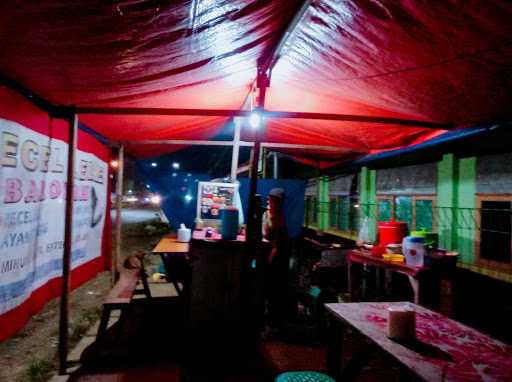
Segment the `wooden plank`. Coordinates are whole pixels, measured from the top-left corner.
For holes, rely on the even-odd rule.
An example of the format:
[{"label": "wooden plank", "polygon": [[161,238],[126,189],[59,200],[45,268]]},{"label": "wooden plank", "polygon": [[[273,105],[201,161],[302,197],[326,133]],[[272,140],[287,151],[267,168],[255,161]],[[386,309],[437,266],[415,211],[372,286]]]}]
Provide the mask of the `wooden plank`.
[{"label": "wooden plank", "polygon": [[130,303],[131,299],[132,298],[140,276],[140,269],[132,269],[128,270],[123,270],[120,274],[120,278],[113,288],[108,294],[105,300],[104,304],[115,304]]},{"label": "wooden plank", "polygon": [[188,253],[190,249],[189,243],[178,242],[176,238],[171,236],[167,236],[162,238],[158,244],[153,248],[152,253]]}]

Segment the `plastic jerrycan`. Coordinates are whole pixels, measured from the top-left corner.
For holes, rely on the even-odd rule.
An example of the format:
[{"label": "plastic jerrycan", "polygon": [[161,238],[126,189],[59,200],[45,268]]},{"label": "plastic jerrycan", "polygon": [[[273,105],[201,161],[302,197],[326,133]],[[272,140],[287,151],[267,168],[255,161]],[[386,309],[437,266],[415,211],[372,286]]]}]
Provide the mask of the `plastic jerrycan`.
[{"label": "plastic jerrycan", "polygon": [[180,242],[189,242],[191,238],[191,229],[187,228],[186,227],[183,223],[181,223],[177,233],[177,241]]},{"label": "plastic jerrycan", "polygon": [[407,265],[418,267],[422,267],[424,265],[425,249],[425,237],[418,237],[408,236],[403,239],[402,244],[402,251],[405,256],[405,260]]}]

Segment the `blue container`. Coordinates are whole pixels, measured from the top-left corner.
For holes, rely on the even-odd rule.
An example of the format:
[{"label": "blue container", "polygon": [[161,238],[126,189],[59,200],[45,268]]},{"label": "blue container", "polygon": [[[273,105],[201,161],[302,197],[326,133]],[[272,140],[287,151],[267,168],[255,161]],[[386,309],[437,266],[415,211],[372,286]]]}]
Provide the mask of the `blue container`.
[{"label": "blue container", "polygon": [[239,213],[238,209],[222,209],[221,212],[221,231],[222,239],[227,240],[236,240],[238,234],[239,226]]}]

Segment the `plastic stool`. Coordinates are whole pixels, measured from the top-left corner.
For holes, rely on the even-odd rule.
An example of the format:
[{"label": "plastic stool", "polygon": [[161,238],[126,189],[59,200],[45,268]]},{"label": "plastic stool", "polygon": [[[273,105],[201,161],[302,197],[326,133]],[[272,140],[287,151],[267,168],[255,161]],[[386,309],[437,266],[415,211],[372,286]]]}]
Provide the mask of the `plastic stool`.
[{"label": "plastic stool", "polygon": [[335,382],[335,380],[327,375],[318,372],[312,371],[298,371],[294,372],[286,372],[281,374],[276,378],[275,382]]}]

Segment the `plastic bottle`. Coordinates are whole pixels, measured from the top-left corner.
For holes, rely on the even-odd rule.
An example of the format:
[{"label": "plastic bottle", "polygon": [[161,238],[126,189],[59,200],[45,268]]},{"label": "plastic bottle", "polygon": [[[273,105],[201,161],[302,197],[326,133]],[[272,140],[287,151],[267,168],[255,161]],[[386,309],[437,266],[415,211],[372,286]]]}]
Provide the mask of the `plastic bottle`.
[{"label": "plastic bottle", "polygon": [[186,228],[185,224],[181,223],[177,235],[177,241],[180,242],[189,242],[191,238],[191,230],[188,228]]}]

